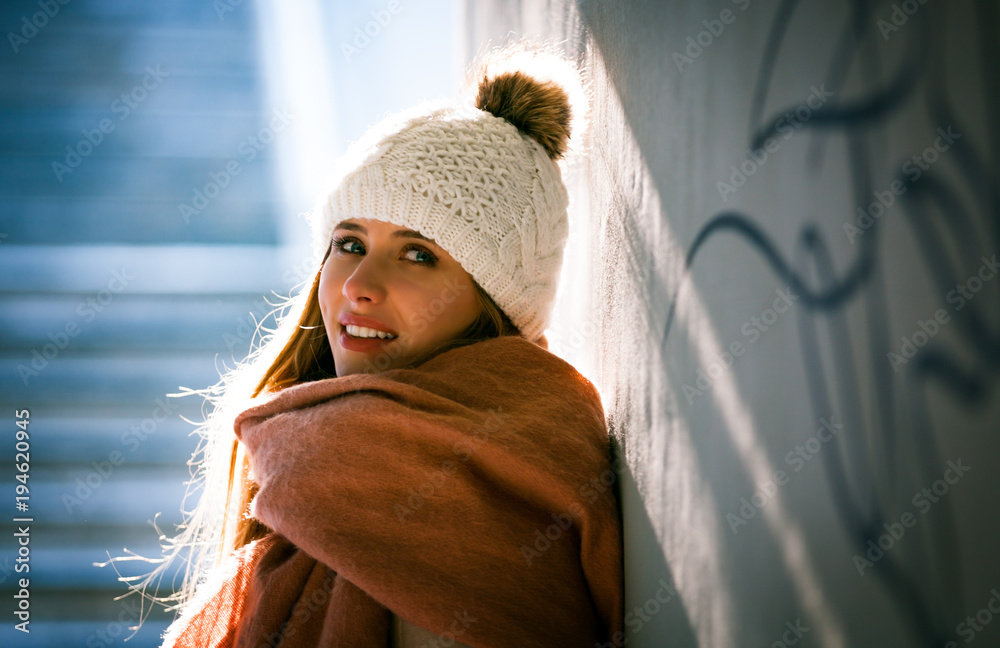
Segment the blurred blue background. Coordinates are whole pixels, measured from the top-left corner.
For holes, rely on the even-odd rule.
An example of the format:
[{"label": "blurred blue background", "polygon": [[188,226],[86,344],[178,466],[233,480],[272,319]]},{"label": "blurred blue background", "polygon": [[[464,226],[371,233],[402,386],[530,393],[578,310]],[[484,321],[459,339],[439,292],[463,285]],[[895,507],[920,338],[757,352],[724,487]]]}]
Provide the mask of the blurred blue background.
[{"label": "blurred blue background", "polygon": [[[198,442],[188,421],[203,419],[200,397],[165,398],[180,387],[205,388],[248,352],[254,328],[277,300],[307,278],[311,268],[307,224],[301,214],[313,205],[336,157],[384,113],[456,91],[464,56],[455,32],[461,13],[454,2],[298,2],[179,0],[146,3],[120,0],[6,1],[0,9],[0,28],[5,36],[0,59],[0,378],[4,439],[0,446],[5,540],[0,545],[0,596],[5,603],[0,646],[156,646],[171,616],[157,606],[138,632],[124,645],[140,615],[139,596],[114,599],[127,591],[112,567],[92,566],[130,550],[147,557],[159,556],[153,518],[164,533],[173,534],[189,472],[186,463]],[[29,511],[14,512],[15,409],[30,410]],[[11,613],[16,577],[30,576],[31,636],[15,631]],[[9,521],[17,515],[31,516],[30,574],[14,572],[16,547]],[[153,564],[115,563],[123,574],[148,573]]]}]

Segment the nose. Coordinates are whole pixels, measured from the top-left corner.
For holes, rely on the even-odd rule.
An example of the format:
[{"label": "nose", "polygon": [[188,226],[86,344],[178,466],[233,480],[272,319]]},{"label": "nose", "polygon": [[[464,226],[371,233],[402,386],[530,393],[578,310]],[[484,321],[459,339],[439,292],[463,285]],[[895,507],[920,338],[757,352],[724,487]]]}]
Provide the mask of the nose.
[{"label": "nose", "polygon": [[377,303],[383,301],[386,293],[385,278],[385,270],[381,266],[378,260],[374,255],[368,254],[361,258],[350,275],[343,284],[343,293],[352,303],[369,302]]}]

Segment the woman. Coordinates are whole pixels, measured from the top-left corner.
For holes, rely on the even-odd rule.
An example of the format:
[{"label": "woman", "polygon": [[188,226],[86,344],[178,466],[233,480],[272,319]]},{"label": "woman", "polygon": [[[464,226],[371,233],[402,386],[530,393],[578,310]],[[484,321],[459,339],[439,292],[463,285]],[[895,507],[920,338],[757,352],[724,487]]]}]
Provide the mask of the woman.
[{"label": "woman", "polygon": [[163,646],[570,646],[621,645],[623,625],[621,529],[603,410],[595,386],[548,350],[545,337],[568,232],[566,192],[557,163],[568,146],[571,109],[565,86],[517,71],[498,72],[489,62],[483,67],[475,103],[453,101],[422,105],[382,121],[352,147],[332,190],[313,222],[319,271],[253,358],[208,395],[224,394],[206,425],[200,477],[204,494],[168,557],[187,547],[193,551],[183,588],[174,597],[183,611],[166,632]]}]

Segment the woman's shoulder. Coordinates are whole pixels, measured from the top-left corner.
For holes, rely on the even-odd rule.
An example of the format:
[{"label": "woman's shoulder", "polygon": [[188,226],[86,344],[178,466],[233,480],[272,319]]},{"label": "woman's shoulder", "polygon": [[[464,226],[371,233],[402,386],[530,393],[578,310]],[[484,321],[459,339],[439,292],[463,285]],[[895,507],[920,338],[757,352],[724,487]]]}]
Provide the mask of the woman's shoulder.
[{"label": "woman's shoulder", "polygon": [[565,401],[586,402],[600,406],[601,400],[597,387],[571,364],[548,350],[545,346],[518,336],[504,336],[488,339],[450,350],[428,361],[423,367],[425,376],[448,377],[455,383],[473,388],[490,389],[529,399],[558,397]]},{"label": "woman's shoulder", "polygon": [[544,336],[539,342],[532,342],[520,336],[503,336],[487,339],[450,350],[437,356],[426,363],[429,369],[463,370],[478,373],[492,372],[502,374],[513,378],[527,373],[548,372],[555,378],[562,379],[568,378],[593,387],[592,383],[579,373],[572,364],[548,350]]}]

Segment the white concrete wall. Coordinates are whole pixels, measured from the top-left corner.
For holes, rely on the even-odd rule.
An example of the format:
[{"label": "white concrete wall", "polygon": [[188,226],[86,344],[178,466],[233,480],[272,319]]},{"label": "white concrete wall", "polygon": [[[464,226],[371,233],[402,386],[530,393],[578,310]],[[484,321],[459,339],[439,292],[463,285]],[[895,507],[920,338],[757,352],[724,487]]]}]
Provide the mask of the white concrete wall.
[{"label": "white concrete wall", "polygon": [[[997,523],[1000,335],[1000,279],[989,263],[1000,251],[1000,129],[987,118],[1000,110],[997,45],[981,42],[1000,28],[996,2],[810,3],[721,0],[693,3],[637,2],[467,3],[467,51],[512,32],[563,39],[568,53],[586,52],[593,95],[589,157],[570,180],[575,219],[593,231],[589,308],[601,325],[589,342],[609,419],[628,467],[621,477],[626,543],[628,646],[771,646],[1000,645],[1000,584]],[[759,134],[763,152],[747,151]],[[859,220],[859,207],[875,218]]]}]

